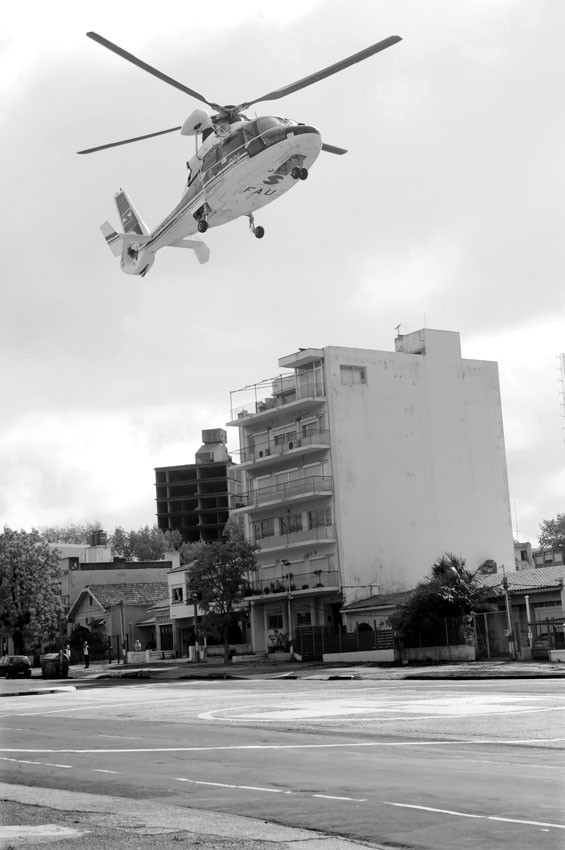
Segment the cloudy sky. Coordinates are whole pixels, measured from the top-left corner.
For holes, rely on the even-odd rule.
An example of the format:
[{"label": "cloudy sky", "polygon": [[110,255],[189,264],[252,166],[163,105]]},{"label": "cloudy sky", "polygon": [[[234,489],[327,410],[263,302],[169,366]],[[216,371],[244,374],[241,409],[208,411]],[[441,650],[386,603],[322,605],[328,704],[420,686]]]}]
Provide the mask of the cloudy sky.
[{"label": "cloudy sky", "polygon": [[[461,332],[463,356],[499,362],[513,521],[521,538],[535,541],[540,521],[565,510],[565,448],[557,355],[565,350],[564,174],[565,124],[563,105],[565,3],[524,0],[286,0],[222,0],[124,4],[33,0],[4,10],[0,46],[2,297],[1,310],[0,522],[17,528],[99,520],[110,530],[119,524],[132,529],[154,521],[154,466],[193,462],[203,428],[222,427],[230,417],[230,391],[278,373],[277,359],[304,346],[338,345],[393,350],[396,325],[405,333],[426,326]],[[325,142],[349,149],[346,157],[321,155],[307,180],[256,216],[267,232],[262,241],[250,237],[246,218],[207,232],[211,261],[200,267],[191,251],[162,251],[146,279],[124,276],[97,229],[106,218],[118,225],[112,194],[125,187],[148,224],[154,227],[180,198],[194,141],[176,134],[88,156],[75,155],[83,148],[180,124],[199,104],[84,37],[92,29],[214,101],[229,103],[250,100],[352,54],[394,33],[403,37],[401,44],[274,104],[257,104],[257,115],[273,112],[319,127]]]}]

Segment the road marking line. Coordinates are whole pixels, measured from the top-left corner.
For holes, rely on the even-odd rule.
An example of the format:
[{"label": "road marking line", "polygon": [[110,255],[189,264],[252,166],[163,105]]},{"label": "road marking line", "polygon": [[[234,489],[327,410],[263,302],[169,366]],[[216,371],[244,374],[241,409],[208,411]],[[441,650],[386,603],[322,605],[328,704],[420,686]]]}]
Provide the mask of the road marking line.
[{"label": "road marking line", "polygon": [[45,763],[45,766],[51,766],[61,768],[65,768],[69,769],[73,767],[73,765],[62,764],[54,763]]},{"label": "road marking line", "polygon": [[477,814],[448,810],[412,804],[399,803],[387,801],[379,801],[385,805],[389,805],[397,807],[413,809],[467,818],[492,820],[518,824],[554,828],[561,829],[565,829],[565,824],[559,824],[527,820],[502,817],[489,815]]},{"label": "road marking line", "polygon": [[230,784],[213,782],[199,781],[176,777],[178,781],[201,785],[229,788],[236,789],[240,786]]},{"label": "road marking line", "polygon": [[327,799],[332,800],[348,801],[361,802],[365,802],[368,800],[365,798],[353,798],[342,796],[336,796],[321,794],[312,794],[312,797]]},{"label": "road marking line", "polygon": [[80,749],[72,748],[66,749],[30,748],[0,748],[0,752],[33,754],[46,753],[77,754],[111,754],[136,753],[185,752],[201,752],[255,750],[263,751],[280,750],[327,749],[393,747],[448,746],[467,746],[490,745],[490,746],[559,743],[565,741],[563,737],[523,739],[472,739],[443,741],[439,740],[419,741],[381,741],[309,744],[251,744],[223,746],[130,748],[98,749]]},{"label": "road marking line", "polygon": [[281,789],[277,789],[261,787],[251,786],[239,785],[238,788],[245,790],[250,790],[266,792],[271,793],[286,793]]},{"label": "road marking line", "polygon": [[543,822],[525,820],[508,818],[497,816],[487,816],[488,820],[500,821],[504,822],[545,827],[561,829],[565,829],[565,824],[559,824]]},{"label": "road marking line", "polygon": [[39,765],[43,764],[41,762],[28,760],[19,759],[17,763],[31,764]]},{"label": "road marking line", "polygon": [[118,771],[106,769],[94,769],[93,768],[94,772],[98,772],[110,774],[118,774]]}]

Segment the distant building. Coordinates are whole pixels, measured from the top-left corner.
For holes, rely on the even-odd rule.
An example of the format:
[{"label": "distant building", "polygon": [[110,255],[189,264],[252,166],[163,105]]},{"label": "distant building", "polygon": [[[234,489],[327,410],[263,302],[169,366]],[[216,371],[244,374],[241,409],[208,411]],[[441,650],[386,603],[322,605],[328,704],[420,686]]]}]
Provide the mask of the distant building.
[{"label": "distant building", "polygon": [[233,463],[226,446],[227,435],[224,429],[202,430],[203,446],[196,452],[195,463],[155,468],[157,512],[157,525],[163,531],[178,530],[186,542],[208,541],[221,539],[223,529],[229,517],[229,497],[238,491],[239,470]]},{"label": "distant building", "polygon": [[533,564],[534,568],[541,568],[553,566],[562,566],[565,562],[565,547],[557,547],[548,549],[538,548],[532,550]]},{"label": "distant building", "polygon": [[490,560],[511,570],[515,568],[503,427],[497,363],[462,358],[458,333],[425,329],[395,338],[395,352],[340,347],[306,348],[278,360],[282,375],[231,393],[236,399],[229,425],[239,429],[242,492],[232,499],[233,515],[243,517],[247,539],[257,544],[258,573],[252,579],[255,591],[249,598],[254,647],[266,649],[280,631],[293,635],[297,629],[339,624],[341,609],[368,594],[397,592],[412,589],[445,551],[464,556],[471,570]]},{"label": "distant building", "polygon": [[534,560],[532,546],[530,542],[522,542],[514,541],[514,550],[516,570],[522,570],[534,568]]}]

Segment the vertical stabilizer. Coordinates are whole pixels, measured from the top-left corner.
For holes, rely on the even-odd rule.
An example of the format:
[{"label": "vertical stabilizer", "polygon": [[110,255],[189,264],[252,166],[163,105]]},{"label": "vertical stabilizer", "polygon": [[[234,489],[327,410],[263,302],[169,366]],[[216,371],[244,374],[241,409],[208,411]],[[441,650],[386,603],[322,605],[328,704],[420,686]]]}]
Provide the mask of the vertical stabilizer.
[{"label": "vertical stabilizer", "polygon": [[149,231],[134,207],[125,191],[121,189],[115,196],[115,200],[123,227],[124,233],[131,234],[147,235]]}]

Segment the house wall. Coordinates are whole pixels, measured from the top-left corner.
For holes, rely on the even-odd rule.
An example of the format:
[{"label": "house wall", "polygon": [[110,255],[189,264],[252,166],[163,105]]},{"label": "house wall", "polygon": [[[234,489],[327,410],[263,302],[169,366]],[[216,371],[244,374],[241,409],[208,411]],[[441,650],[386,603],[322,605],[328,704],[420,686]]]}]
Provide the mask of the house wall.
[{"label": "house wall", "polygon": [[474,661],[476,657],[475,647],[467,645],[455,645],[453,646],[443,646],[416,648],[408,648],[404,649],[404,653],[405,659],[409,662],[433,662],[444,661],[442,662]]},{"label": "house wall", "polygon": [[372,650],[355,652],[339,653],[323,653],[323,663],[337,663],[342,662],[353,663],[357,662],[392,663],[395,661],[395,653],[393,648],[388,650]]},{"label": "house wall", "polygon": [[[396,342],[403,351],[389,352],[331,347],[324,349],[331,442],[331,460],[335,485],[335,514],[342,579],[348,604],[366,594],[366,586],[377,585],[382,593],[413,588],[444,551],[464,556],[471,570],[490,558],[512,570],[515,565],[497,363],[461,359],[458,333],[424,330]],[[340,368],[344,364],[366,368],[366,383],[342,384]],[[426,354],[410,353],[420,346]]]}]

